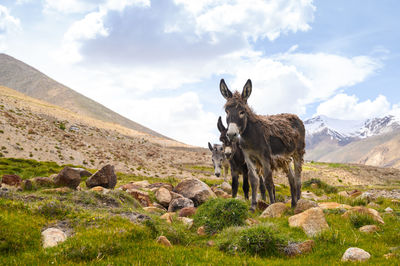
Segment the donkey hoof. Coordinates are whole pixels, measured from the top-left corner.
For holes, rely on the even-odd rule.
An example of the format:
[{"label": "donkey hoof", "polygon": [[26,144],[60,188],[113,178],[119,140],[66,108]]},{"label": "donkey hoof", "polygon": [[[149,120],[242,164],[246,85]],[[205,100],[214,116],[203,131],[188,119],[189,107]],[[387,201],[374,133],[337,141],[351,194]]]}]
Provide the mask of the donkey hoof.
[{"label": "donkey hoof", "polygon": [[252,206],[248,209],[253,213],[254,213],[256,209],[256,207],[254,206]]}]

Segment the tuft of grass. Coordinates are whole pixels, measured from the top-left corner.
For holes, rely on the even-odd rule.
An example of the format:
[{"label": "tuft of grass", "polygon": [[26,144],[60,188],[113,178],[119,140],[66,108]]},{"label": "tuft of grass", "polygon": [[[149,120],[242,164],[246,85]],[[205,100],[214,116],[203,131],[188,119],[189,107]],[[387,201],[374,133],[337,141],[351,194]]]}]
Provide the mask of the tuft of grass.
[{"label": "tuft of grass", "polygon": [[349,217],[349,221],[355,228],[359,228],[365,225],[369,225],[376,224],[376,221],[369,215],[362,213],[352,213]]},{"label": "tuft of grass", "polygon": [[204,225],[205,229],[208,234],[213,234],[218,232],[227,227],[232,226],[238,226],[243,225],[245,221],[248,216],[248,209],[246,204],[242,201],[235,199],[230,199],[214,198],[201,205],[198,209],[194,217],[194,222],[196,226]]},{"label": "tuft of grass", "polygon": [[44,216],[49,219],[61,219],[68,215],[68,214],[72,212],[72,208],[66,204],[58,200],[50,200],[40,203],[40,204],[37,209],[36,213],[37,213]]},{"label": "tuft of grass", "polygon": [[322,189],[324,192],[328,194],[337,193],[337,188],[326,183],[317,178],[313,178],[307,181],[303,182],[303,187],[306,188],[311,188],[312,183],[313,184],[317,184],[318,186],[318,188]]},{"label": "tuft of grass", "polygon": [[231,227],[224,230],[218,238],[218,245],[219,249],[228,253],[231,254],[241,253],[255,255],[263,257],[278,256],[288,242],[288,239],[282,234],[280,234],[276,227],[269,224],[265,223],[252,227]]}]

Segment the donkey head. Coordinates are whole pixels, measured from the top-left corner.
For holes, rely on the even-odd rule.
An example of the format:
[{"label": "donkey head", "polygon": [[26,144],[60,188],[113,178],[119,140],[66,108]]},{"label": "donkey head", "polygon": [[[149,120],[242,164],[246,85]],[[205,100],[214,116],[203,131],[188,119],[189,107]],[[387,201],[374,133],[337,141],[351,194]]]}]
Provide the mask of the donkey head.
[{"label": "donkey head", "polygon": [[227,136],[227,128],[223,125],[221,117],[219,117],[217,125],[218,129],[220,132],[220,140],[223,144],[223,149],[226,157],[229,161],[232,158],[235,151],[234,152],[234,147],[233,143]]},{"label": "donkey head", "polygon": [[225,105],[225,109],[227,116],[227,120],[228,128],[226,134],[230,140],[234,141],[245,131],[247,124],[248,116],[250,112],[250,109],[247,104],[247,100],[252,92],[252,84],[249,78],[244,86],[242,93],[235,92],[234,94],[229,90],[224,80],[225,79],[221,79],[220,86],[220,90],[222,95],[227,101]]},{"label": "donkey head", "polygon": [[209,143],[208,142],[208,146],[210,150],[212,153],[212,158],[214,170],[215,175],[218,177],[222,174],[221,173],[222,164],[226,157],[225,157],[222,145],[214,144],[213,146]]}]

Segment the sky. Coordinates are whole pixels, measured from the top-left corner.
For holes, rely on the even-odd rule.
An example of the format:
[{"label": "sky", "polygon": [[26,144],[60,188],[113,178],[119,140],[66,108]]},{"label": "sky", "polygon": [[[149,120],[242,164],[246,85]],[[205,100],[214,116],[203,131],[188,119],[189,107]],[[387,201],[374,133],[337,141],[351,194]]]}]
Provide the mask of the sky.
[{"label": "sky", "polygon": [[230,90],[241,90],[248,78],[252,80],[253,90],[248,102],[257,114],[295,113],[304,119],[319,115],[348,120],[360,120],[391,114],[400,114],[400,16],[400,0],[270,0],[98,0],[0,0],[0,53],[6,53],[36,68],[52,78],[119,113],[162,134],[185,143],[205,147],[208,142],[217,143],[219,135],[216,124],[219,116],[225,117],[223,106],[225,102],[219,91],[220,78],[224,78]]}]

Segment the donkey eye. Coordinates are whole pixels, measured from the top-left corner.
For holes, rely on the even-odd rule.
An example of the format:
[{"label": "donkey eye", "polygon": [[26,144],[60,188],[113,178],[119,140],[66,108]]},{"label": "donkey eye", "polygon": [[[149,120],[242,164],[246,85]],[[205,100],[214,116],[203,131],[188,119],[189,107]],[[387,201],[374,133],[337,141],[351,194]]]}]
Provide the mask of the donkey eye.
[{"label": "donkey eye", "polygon": [[245,112],[244,111],[240,111],[239,113],[239,117],[240,115],[241,117],[245,115]]}]

